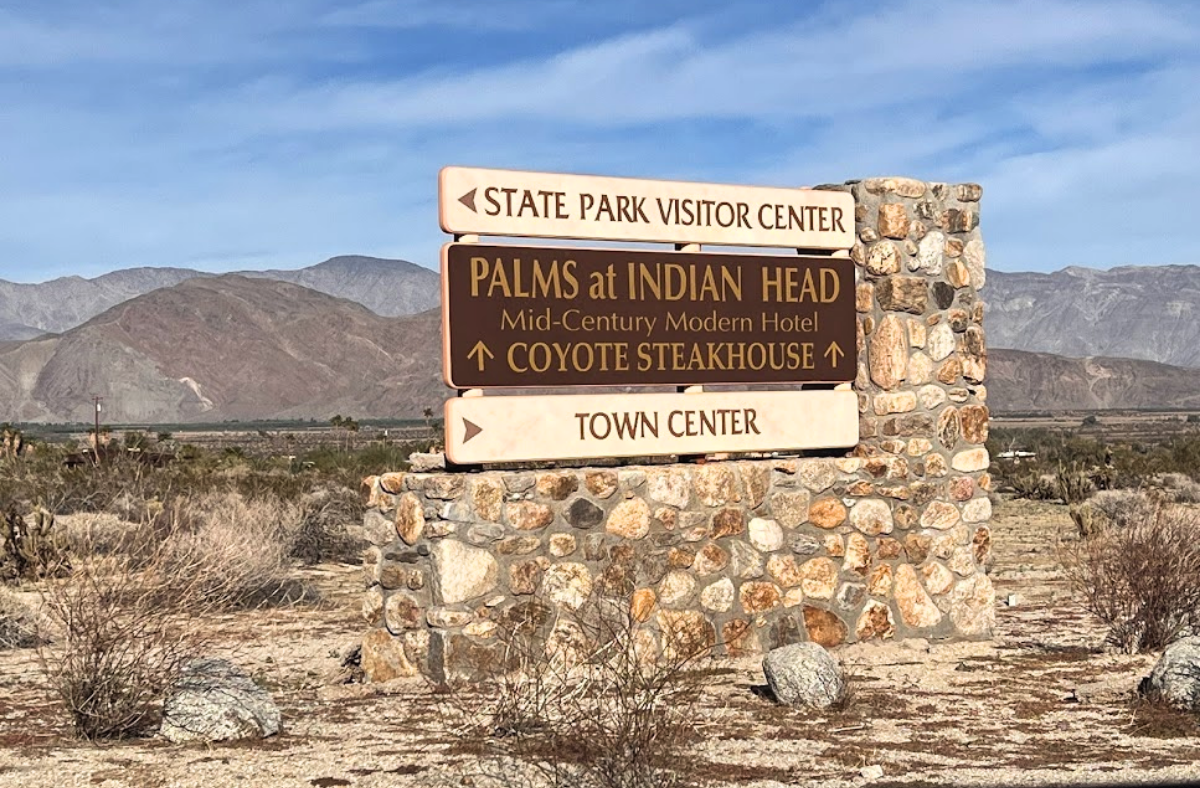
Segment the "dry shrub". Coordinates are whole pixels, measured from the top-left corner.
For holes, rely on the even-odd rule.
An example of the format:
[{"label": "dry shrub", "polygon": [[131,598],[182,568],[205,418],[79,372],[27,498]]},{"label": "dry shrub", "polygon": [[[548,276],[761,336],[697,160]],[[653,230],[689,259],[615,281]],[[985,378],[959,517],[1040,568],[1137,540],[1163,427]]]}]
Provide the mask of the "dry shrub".
[{"label": "dry shrub", "polygon": [[578,612],[567,613],[551,626],[537,621],[524,620],[502,630],[500,654],[477,694],[449,693],[452,713],[461,720],[460,733],[484,754],[513,758],[531,768],[548,784],[600,788],[661,788],[678,784],[678,754],[691,738],[694,708],[703,684],[703,674],[690,667],[714,645],[711,640],[700,642],[682,631],[660,633],[667,648],[658,653],[650,629],[641,629],[629,614],[628,600],[592,597]]},{"label": "dry shrub", "polygon": [[367,545],[365,540],[352,536],[350,527],[360,524],[366,507],[357,491],[342,487],[325,487],[303,496],[300,505],[300,519],[290,537],[290,556],[308,565],[327,561],[356,564],[360,561],[361,552]]},{"label": "dry shrub", "polygon": [[[1181,636],[1200,633],[1200,513],[1178,506],[1157,506],[1146,516],[1131,516],[1130,511],[1118,511],[1111,524],[1089,537],[1062,546],[1061,560],[1070,586],[1083,600],[1085,607],[1109,627],[1106,642],[1129,653],[1161,649]],[[1141,512],[1140,504],[1129,507],[1134,512]]]},{"label": "dry shrub", "polygon": [[152,523],[152,530],[162,542],[150,556],[162,562],[162,570],[170,575],[196,577],[194,591],[203,599],[225,607],[248,607],[295,602],[313,598],[311,590],[288,579],[293,536],[301,516],[300,506],[273,499],[248,500],[234,491],[174,499]]},{"label": "dry shrub", "polygon": [[43,593],[43,609],[49,621],[50,635],[39,646],[39,659],[42,670],[70,716],[75,734],[84,739],[118,738],[145,733],[156,721],[166,691],[186,662],[201,655],[210,641],[196,619],[222,606],[223,600],[212,598],[199,573],[185,574],[162,542],[131,553],[78,559],[68,579],[48,583]]},{"label": "dry shrub", "polygon": [[1179,503],[1200,503],[1200,484],[1184,473],[1164,473],[1155,478],[1155,482],[1159,483],[1172,501]]},{"label": "dry shrub", "polygon": [[1143,492],[1130,490],[1103,490],[1094,494],[1086,501],[1081,504],[1072,504],[1069,508],[1069,514],[1076,525],[1080,538],[1089,538],[1109,527],[1125,528],[1132,524],[1143,522],[1153,517],[1157,507],[1156,502]]},{"label": "dry shrub", "polygon": [[39,643],[37,614],[13,592],[0,586],[0,650],[33,647]]}]

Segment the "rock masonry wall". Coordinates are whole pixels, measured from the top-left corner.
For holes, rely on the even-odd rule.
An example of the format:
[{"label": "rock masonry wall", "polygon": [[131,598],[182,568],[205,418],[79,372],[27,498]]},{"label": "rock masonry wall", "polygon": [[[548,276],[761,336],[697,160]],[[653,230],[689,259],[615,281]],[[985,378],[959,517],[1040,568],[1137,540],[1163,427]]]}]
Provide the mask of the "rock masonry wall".
[{"label": "rock masonry wall", "polygon": [[500,630],[524,620],[550,621],[577,608],[592,594],[621,596],[660,649],[671,633],[714,644],[718,653],[747,654],[806,639],[831,647],[847,641],[906,637],[989,637],[994,621],[994,590],[986,573],[990,552],[985,340],[983,326],[984,247],[978,230],[981,187],[877,177],[824,188],[850,191],[855,196],[857,240],[850,254],[857,266],[859,445],[815,456],[722,460],[676,465],[466,473],[388,473],[363,480],[369,494],[367,567],[369,587],[361,610],[370,628],[363,641],[363,668],[372,681],[422,672],[435,679],[476,674],[494,661]]}]

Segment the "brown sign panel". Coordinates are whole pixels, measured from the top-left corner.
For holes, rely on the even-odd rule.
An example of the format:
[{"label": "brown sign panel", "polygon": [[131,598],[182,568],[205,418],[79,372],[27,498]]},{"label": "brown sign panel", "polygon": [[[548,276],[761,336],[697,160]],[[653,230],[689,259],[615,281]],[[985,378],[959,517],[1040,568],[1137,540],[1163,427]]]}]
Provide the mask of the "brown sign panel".
[{"label": "brown sign panel", "polygon": [[748,383],[847,382],[855,378],[854,264],[845,258],[450,244],[442,252],[443,367],[446,384],[458,388]]}]

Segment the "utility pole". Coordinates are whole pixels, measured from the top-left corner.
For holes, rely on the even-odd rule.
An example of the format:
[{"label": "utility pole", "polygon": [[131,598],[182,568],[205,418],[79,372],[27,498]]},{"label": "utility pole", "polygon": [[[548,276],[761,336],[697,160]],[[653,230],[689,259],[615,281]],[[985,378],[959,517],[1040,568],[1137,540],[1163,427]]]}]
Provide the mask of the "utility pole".
[{"label": "utility pole", "polygon": [[98,467],[100,463],[100,418],[102,397],[98,395],[93,395],[92,398],[94,405],[94,447],[96,463]]}]

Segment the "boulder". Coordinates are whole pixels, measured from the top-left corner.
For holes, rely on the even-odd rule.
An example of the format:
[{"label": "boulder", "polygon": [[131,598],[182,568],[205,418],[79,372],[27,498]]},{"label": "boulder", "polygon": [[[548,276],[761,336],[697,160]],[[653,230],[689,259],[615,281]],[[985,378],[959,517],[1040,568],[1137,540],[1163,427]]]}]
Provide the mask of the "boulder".
[{"label": "boulder", "polygon": [[841,667],[825,648],[815,642],[803,642],[784,646],[772,650],[763,658],[763,669],[769,688],[778,702],[789,705],[802,705],[818,708],[825,708],[843,699],[847,690]]},{"label": "boulder", "polygon": [[213,658],[202,658],[187,663],[170,689],[164,702],[161,735],[175,743],[202,741],[211,742],[268,737],[280,731],[281,712],[267,691],[259,686],[242,670],[226,660]]},{"label": "boulder", "polygon": [[1200,636],[1191,636],[1175,641],[1166,648],[1149,676],[1143,679],[1138,691],[1143,695],[1164,700],[1173,707],[1191,711],[1200,711]]}]

